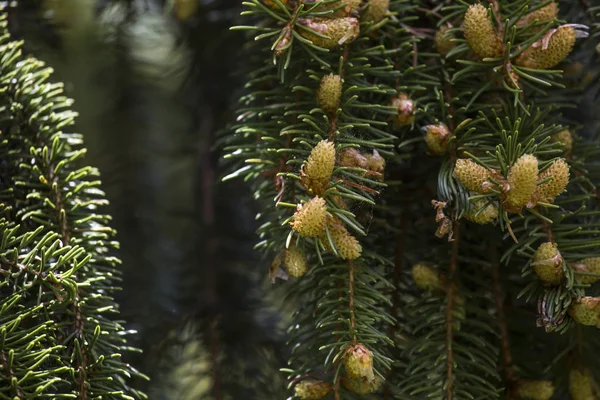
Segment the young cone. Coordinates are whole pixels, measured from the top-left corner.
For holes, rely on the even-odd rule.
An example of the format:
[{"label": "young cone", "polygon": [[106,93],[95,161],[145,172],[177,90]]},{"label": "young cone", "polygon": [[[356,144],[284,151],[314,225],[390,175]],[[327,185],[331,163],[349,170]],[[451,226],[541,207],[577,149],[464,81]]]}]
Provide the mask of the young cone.
[{"label": "young cone", "polygon": [[301,180],[305,187],[310,190],[313,194],[320,195],[328,188],[333,170],[335,165],[336,152],[334,143],[327,140],[321,140],[312,150],[307,161],[304,165],[301,175]]},{"label": "young cone", "polygon": [[317,97],[319,105],[327,112],[332,114],[336,112],[339,107],[342,90],[342,81],[340,75],[329,74],[322,77],[319,88],[317,92]]},{"label": "young cone", "polygon": [[440,289],[444,288],[442,279],[438,271],[431,267],[425,264],[415,264],[412,268],[412,277],[415,283],[420,289],[428,291]]},{"label": "young cone", "polygon": [[447,144],[450,137],[450,133],[446,125],[442,123],[432,125],[423,126],[422,130],[426,133],[424,138],[428,148],[430,154],[437,155],[442,155],[446,153],[447,149]]},{"label": "young cone", "polygon": [[366,154],[367,163],[366,167],[368,170],[382,174],[384,173],[386,163],[384,158],[376,151],[378,150],[373,150],[372,154]]},{"label": "young cone", "polygon": [[573,140],[571,132],[568,130],[564,130],[555,134],[551,137],[551,140],[556,143],[560,143],[563,147],[564,151],[565,154],[569,154],[571,152],[573,144]]},{"label": "young cone", "polygon": [[338,161],[340,165],[350,167],[362,168],[366,169],[368,164],[368,159],[355,148],[347,148],[338,153]]},{"label": "young cone", "polygon": [[552,382],[550,381],[522,380],[523,381],[519,381],[516,387],[516,393],[519,398],[525,400],[550,400],[554,394],[555,388]]},{"label": "young cone", "polygon": [[552,2],[547,5],[529,13],[523,17],[521,19],[518,24],[521,26],[528,25],[536,21],[541,22],[548,22],[553,20],[557,18],[558,12],[558,3]]},{"label": "young cone", "polygon": [[283,251],[283,265],[286,269],[288,274],[293,277],[301,277],[306,273],[307,269],[307,263],[306,259],[300,250],[293,246],[291,246]]},{"label": "young cone", "polygon": [[488,201],[484,199],[478,199],[473,201],[472,202],[472,208],[465,214],[465,218],[470,221],[479,224],[488,224],[493,222],[498,216],[498,207],[493,203],[488,203]]},{"label": "young cone", "polygon": [[504,52],[502,41],[494,29],[491,19],[489,18],[487,8],[480,4],[476,4],[469,7],[465,15],[462,27],[466,41],[470,49],[481,59],[498,57]]},{"label": "young cone", "polygon": [[585,371],[577,369],[572,369],[569,374],[569,390],[572,400],[595,400],[596,398],[594,394],[592,384],[593,380],[592,376],[589,371]]},{"label": "young cone", "polygon": [[578,323],[582,325],[593,326],[600,326],[600,297],[593,297],[587,296],[577,300],[573,300],[569,309],[569,315]]},{"label": "young cone", "polygon": [[454,170],[454,174],[461,184],[470,191],[478,193],[483,193],[485,189],[484,185],[487,181],[489,174],[488,170],[482,166],[469,159],[457,159]]},{"label": "young cone", "polygon": [[534,271],[541,280],[550,285],[556,285],[561,283],[564,278],[564,275],[562,269],[563,259],[557,247],[556,243],[546,242],[539,246],[535,254],[535,260],[532,264]]},{"label": "young cone", "polygon": [[442,57],[446,57],[448,53],[456,47],[455,43],[451,40],[455,39],[454,35],[448,35],[447,32],[450,28],[446,25],[442,25],[436,33],[435,38],[435,47],[438,52]]},{"label": "young cone", "polygon": [[538,200],[546,202],[551,202],[559,195],[564,192],[569,182],[569,166],[564,159],[558,159],[548,168],[539,175],[539,182],[549,177],[553,178],[537,187],[537,196]]},{"label": "young cone", "polygon": [[576,274],[581,283],[588,284],[592,284],[600,280],[600,262],[600,257],[596,257],[592,258],[587,258],[575,263],[573,268],[575,272],[594,273],[599,275],[599,276],[583,275]]},{"label": "young cone", "polygon": [[536,157],[530,154],[525,154],[520,157],[510,169],[508,175],[507,179],[509,186],[506,198],[507,204],[517,212],[530,201],[537,187],[538,167],[538,161]]},{"label": "young cone", "polygon": [[386,15],[388,11],[390,0],[369,0],[369,5],[365,13],[364,17],[366,21],[371,21],[376,23],[382,20]]},{"label": "young cone", "polygon": [[365,378],[357,379],[349,379],[345,377],[342,380],[342,384],[344,388],[354,393],[363,395],[367,394],[372,393],[378,390],[382,383],[382,379],[375,375],[375,378],[372,382]]},{"label": "young cone", "polygon": [[516,64],[524,67],[538,69],[548,69],[555,66],[566,58],[571,52],[574,46],[577,36],[577,30],[572,26],[564,25],[556,29],[551,30],[541,39],[533,44],[515,60]]},{"label": "young cone", "polygon": [[295,385],[294,389],[296,396],[303,400],[317,400],[323,398],[329,394],[333,390],[333,386],[329,383],[323,381],[315,380],[305,380]]},{"label": "young cone", "polygon": [[[348,260],[352,260],[360,257],[362,251],[362,247],[356,238],[350,234],[342,222],[336,219],[330,219],[327,224],[327,229],[341,258]],[[333,253],[333,250],[329,243],[328,237],[324,235],[321,240],[325,247],[329,251]]]},{"label": "young cone", "polygon": [[317,196],[313,198],[308,202],[297,206],[297,210],[294,215],[294,218],[291,224],[292,229],[299,233],[302,237],[319,237],[323,235],[325,231],[325,226],[327,210],[325,200]]},{"label": "young cone", "polygon": [[298,33],[305,38],[311,41],[315,45],[327,49],[332,49],[351,42],[358,37],[360,31],[358,19],[351,17],[346,17],[342,18],[335,18],[331,19],[325,18],[315,18],[298,20],[302,25],[322,35],[327,36],[327,38],[320,37],[304,29],[299,28]]},{"label": "young cone", "polygon": [[392,99],[391,105],[397,108],[397,112],[396,117],[394,122],[395,126],[400,127],[409,126],[414,122],[415,116],[415,105],[413,100],[409,98],[406,93],[401,93]]},{"label": "young cone", "polygon": [[373,368],[373,353],[366,347],[360,343],[351,346],[346,350],[343,362],[346,373],[349,379],[367,379],[370,383],[375,379]]}]

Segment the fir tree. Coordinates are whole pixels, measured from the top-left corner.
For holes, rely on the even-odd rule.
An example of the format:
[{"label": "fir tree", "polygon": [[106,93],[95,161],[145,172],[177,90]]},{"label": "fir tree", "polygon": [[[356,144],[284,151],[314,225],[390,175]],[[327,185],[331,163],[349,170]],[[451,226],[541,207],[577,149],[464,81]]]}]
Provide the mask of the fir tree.
[{"label": "fir tree", "polygon": [[221,138],[231,172],[225,179],[241,178],[250,185],[260,206],[257,248],[270,262],[269,274],[274,283],[282,277],[288,301],[297,308],[287,334],[292,354],[286,369],[295,398],[460,399],[548,399],[569,393],[573,399],[597,399],[600,379],[600,301],[597,283],[600,277],[598,182],[599,178],[598,20],[600,9],[585,2],[530,0],[457,1],[409,0],[252,0],[245,2],[245,24],[235,28],[249,33],[245,55],[247,79],[234,126]]},{"label": "fir tree", "polygon": [[69,132],[76,114],[70,110],[72,101],[63,95],[63,84],[49,82],[52,70],[36,59],[22,54],[22,42],[12,40],[7,30],[6,10],[4,4],[0,10],[0,70],[0,153],[2,158],[0,220],[2,236],[0,259],[2,280],[0,286],[0,399],[145,399],[146,395],[129,386],[132,377],[145,377],[121,359],[123,354],[135,350],[126,345],[125,335],[129,334],[115,316],[119,312],[113,296],[120,283],[119,260],[113,253],[119,244],[114,240],[114,230],[108,226],[111,217],[101,212],[107,203],[101,190],[98,170],[81,164],[85,153],[81,134]]}]

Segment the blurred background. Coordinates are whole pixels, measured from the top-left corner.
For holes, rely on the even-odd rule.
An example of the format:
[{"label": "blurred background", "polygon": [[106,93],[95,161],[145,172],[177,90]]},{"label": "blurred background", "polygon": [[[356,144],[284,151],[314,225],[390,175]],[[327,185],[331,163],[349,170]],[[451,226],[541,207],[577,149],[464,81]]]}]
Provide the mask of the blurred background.
[{"label": "blurred background", "polygon": [[285,382],[278,370],[287,360],[283,335],[286,323],[279,296],[267,279],[269,263],[253,251],[255,223],[250,195],[242,182],[217,183],[225,173],[214,145],[219,134],[226,126],[242,79],[239,53],[244,37],[228,29],[237,21],[242,3],[238,0],[21,0],[10,10],[9,21],[12,36],[25,40],[26,50],[55,69],[54,79],[64,81],[67,94],[75,100],[73,108],[79,113],[76,129],[84,135],[88,151],[87,163],[100,169],[121,248],[123,289],[117,297],[127,328],[139,332],[130,336],[130,344],[144,351],[128,357],[132,364],[152,379],[133,383],[154,399],[266,399],[285,398]]}]

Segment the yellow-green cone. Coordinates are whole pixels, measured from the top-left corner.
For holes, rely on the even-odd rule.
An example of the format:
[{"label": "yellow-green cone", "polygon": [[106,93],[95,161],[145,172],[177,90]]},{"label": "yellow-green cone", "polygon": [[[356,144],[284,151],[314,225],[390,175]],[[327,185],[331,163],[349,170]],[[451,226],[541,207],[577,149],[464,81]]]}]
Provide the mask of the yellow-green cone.
[{"label": "yellow-green cone", "polygon": [[516,386],[516,394],[518,398],[525,400],[550,400],[554,394],[555,388],[551,381],[535,380],[523,380],[518,382]]},{"label": "yellow-green cone", "polygon": [[298,33],[305,38],[311,41],[317,46],[327,49],[332,49],[350,43],[358,37],[360,31],[358,19],[351,17],[327,19],[329,18],[311,18],[298,20],[300,24],[322,35],[327,36],[327,38],[323,38],[318,36],[313,33],[298,27]]},{"label": "yellow-green cone", "polygon": [[596,257],[592,258],[587,258],[575,263],[573,266],[575,272],[580,271],[578,272],[594,273],[599,275],[599,276],[582,275],[576,274],[581,283],[588,284],[592,284],[600,280],[600,261],[600,257]]},{"label": "yellow-green cone", "polygon": [[296,396],[303,400],[317,400],[323,398],[329,394],[333,389],[332,384],[323,381],[315,380],[305,380],[295,385],[294,389]]},{"label": "yellow-green cone", "polygon": [[573,144],[573,138],[571,132],[568,130],[564,130],[555,134],[551,137],[552,142],[560,143],[563,147],[564,151],[565,154],[569,154],[571,152]]},{"label": "yellow-green cone", "polygon": [[586,370],[572,369],[569,374],[569,391],[571,396],[571,400],[595,400],[597,399],[594,393],[592,384],[593,380],[592,376],[589,371]]},{"label": "yellow-green cone", "polygon": [[446,57],[447,54],[456,47],[456,44],[451,40],[455,39],[454,35],[448,35],[447,32],[450,28],[444,24],[436,33],[435,38],[435,45],[436,49],[441,56]]},{"label": "yellow-green cone", "polygon": [[478,224],[488,224],[493,222],[498,216],[498,207],[493,203],[488,203],[488,201],[484,199],[478,199],[473,201],[472,202],[472,209],[465,213],[465,218],[469,220]]},{"label": "yellow-green cone", "polygon": [[538,201],[551,202],[559,195],[564,192],[569,182],[569,166],[564,159],[559,159],[554,161],[551,166],[542,172],[539,176],[539,182],[547,178],[552,177],[552,179],[546,182],[541,184],[537,187]]},{"label": "yellow-green cone", "polygon": [[489,18],[487,8],[480,4],[476,4],[469,7],[464,17],[464,21],[462,27],[466,41],[470,49],[481,59],[498,57],[503,53],[504,49],[502,42],[500,38],[494,29],[491,19]]},{"label": "yellow-green cone", "polygon": [[294,218],[291,224],[292,229],[299,233],[302,237],[321,237],[325,232],[325,227],[327,210],[325,200],[317,196],[313,198],[308,202],[303,204],[299,204],[295,213]]},{"label": "yellow-green cone", "polygon": [[320,195],[329,187],[331,177],[335,164],[336,152],[334,143],[327,140],[321,140],[312,150],[307,161],[303,167],[301,175],[301,181],[307,189],[309,189],[313,194]]},{"label": "yellow-green cone", "polygon": [[343,361],[344,367],[347,375],[349,379],[366,379],[370,382],[374,380],[373,359],[373,354],[367,347],[359,343],[351,346],[346,350]]},{"label": "yellow-green cone", "polygon": [[520,210],[524,206],[528,204],[532,197],[537,187],[538,169],[538,161],[536,157],[530,154],[525,154],[520,157],[510,169],[508,175],[507,179],[509,186],[506,198],[508,205],[516,211]]},{"label": "yellow-green cone", "polygon": [[534,43],[515,60],[516,64],[524,67],[536,69],[548,69],[555,66],[566,58],[571,52],[574,46],[577,36],[577,32],[574,26],[564,25],[556,29],[551,30],[541,39]]},{"label": "yellow-green cone", "polygon": [[443,282],[440,276],[439,272],[430,266],[425,264],[415,264],[412,268],[412,276],[415,283],[421,289],[429,291],[439,289],[443,289]]},{"label": "yellow-green cone", "polygon": [[339,107],[342,93],[342,81],[340,75],[329,74],[322,77],[319,88],[317,92],[317,97],[319,105],[327,112],[332,114],[336,112]]},{"label": "yellow-green cone", "polygon": [[579,324],[589,326],[600,326],[600,297],[593,297],[587,296],[578,300],[574,299],[568,311],[570,316]]},{"label": "yellow-green cone", "polygon": [[485,189],[484,185],[487,181],[489,176],[489,170],[469,159],[458,159],[455,165],[454,174],[461,184],[470,191],[477,193],[484,193]]},{"label": "yellow-green cone", "polygon": [[548,284],[552,285],[556,285],[562,282],[564,275],[562,269],[563,259],[557,247],[556,243],[546,242],[539,246],[535,254],[535,260],[532,264],[533,269],[539,279]]}]

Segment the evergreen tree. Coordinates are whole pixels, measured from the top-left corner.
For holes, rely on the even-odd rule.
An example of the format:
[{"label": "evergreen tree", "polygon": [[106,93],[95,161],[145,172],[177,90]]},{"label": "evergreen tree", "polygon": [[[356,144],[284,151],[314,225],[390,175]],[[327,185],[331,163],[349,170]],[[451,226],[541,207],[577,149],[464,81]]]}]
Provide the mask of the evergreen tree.
[{"label": "evergreen tree", "polygon": [[52,71],[39,60],[22,54],[22,42],[13,40],[7,30],[6,5],[2,5],[0,24],[0,151],[2,162],[1,182],[0,227],[2,238],[0,253],[0,399],[145,399],[146,395],[130,386],[131,377],[145,377],[120,358],[134,349],[126,345],[125,336],[130,334],[115,317],[119,309],[113,298],[121,280],[117,266],[121,261],[113,254],[118,245],[114,238],[115,231],[108,225],[111,217],[101,212],[107,203],[99,186],[98,170],[81,164],[85,152],[81,135],[70,131],[76,115],[70,108],[72,101],[63,95],[63,84],[49,82]]},{"label": "evergreen tree", "polygon": [[286,372],[296,398],[451,399],[546,399],[555,398],[591,399],[600,398],[600,296],[599,204],[598,197],[600,143],[598,45],[600,8],[586,1],[509,0],[471,1],[397,0],[250,0],[245,2],[244,25],[233,28],[249,32],[244,58],[247,77],[234,126],[221,137],[230,174],[223,178],[247,181],[260,208],[257,249],[265,255],[265,271],[278,286],[281,277],[288,303],[296,309],[288,333],[291,355]]}]

